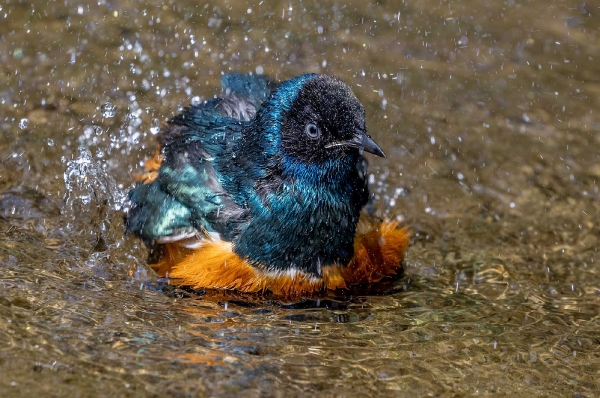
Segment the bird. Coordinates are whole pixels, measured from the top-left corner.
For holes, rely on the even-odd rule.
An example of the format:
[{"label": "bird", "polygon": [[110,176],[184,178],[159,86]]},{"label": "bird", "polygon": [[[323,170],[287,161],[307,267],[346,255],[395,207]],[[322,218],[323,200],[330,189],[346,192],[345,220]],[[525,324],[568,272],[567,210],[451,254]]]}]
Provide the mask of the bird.
[{"label": "bird", "polygon": [[158,147],[153,157],[145,162],[145,171],[135,176],[136,182],[128,194],[130,203],[125,218],[126,234],[138,235],[149,249],[148,263],[159,276],[168,278],[171,284],[196,290],[211,289],[264,294],[288,298],[308,297],[357,285],[373,283],[399,273],[410,236],[408,229],[391,220],[374,220],[363,211],[370,199],[365,152],[384,158],[384,152],[367,133],[364,107],[347,84],[338,77],[319,74],[303,74],[282,82],[271,81],[265,75],[230,72],[221,75],[222,94],[185,109],[166,123],[157,135]]}]

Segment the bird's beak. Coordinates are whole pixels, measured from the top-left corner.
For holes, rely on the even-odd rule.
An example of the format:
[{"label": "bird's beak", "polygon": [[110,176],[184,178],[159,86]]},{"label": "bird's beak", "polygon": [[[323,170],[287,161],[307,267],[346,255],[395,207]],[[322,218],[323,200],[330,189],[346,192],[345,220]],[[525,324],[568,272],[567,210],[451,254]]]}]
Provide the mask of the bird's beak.
[{"label": "bird's beak", "polygon": [[328,144],[324,147],[329,148],[337,146],[346,146],[361,149],[361,148],[365,151],[384,158],[387,157],[383,151],[367,134],[362,131],[357,129],[355,136],[350,139],[345,141],[341,141]]}]

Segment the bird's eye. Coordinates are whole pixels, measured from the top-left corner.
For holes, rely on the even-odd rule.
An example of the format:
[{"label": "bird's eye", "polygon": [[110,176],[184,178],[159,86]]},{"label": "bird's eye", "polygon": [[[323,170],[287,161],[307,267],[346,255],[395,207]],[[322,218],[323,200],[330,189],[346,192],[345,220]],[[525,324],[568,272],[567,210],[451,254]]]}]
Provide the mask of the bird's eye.
[{"label": "bird's eye", "polygon": [[307,134],[309,138],[314,139],[318,138],[321,134],[320,130],[317,125],[313,123],[310,123],[306,125],[305,129],[305,133]]}]

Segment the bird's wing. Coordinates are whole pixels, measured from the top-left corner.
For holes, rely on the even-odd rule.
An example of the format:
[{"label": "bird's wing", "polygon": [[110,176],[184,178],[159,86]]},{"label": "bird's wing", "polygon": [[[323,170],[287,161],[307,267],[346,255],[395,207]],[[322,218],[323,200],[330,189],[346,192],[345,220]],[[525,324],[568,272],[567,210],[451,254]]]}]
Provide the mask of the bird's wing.
[{"label": "bird's wing", "polygon": [[244,197],[238,192],[234,192],[237,203],[219,182],[230,178],[224,165],[234,160],[236,147],[244,124],[254,116],[259,106],[269,94],[269,82],[263,77],[233,74],[223,76],[224,97],[212,99],[200,105],[187,108],[164,128],[158,137],[162,161],[157,169],[155,178],[139,184],[130,191],[129,195],[132,205],[126,220],[127,233],[134,233],[148,242],[164,243],[178,241],[190,244],[207,235],[218,235],[221,239],[230,240],[235,236],[238,226],[246,221],[248,214],[243,205]]},{"label": "bird's wing", "polygon": [[[244,125],[253,118],[260,106],[277,86],[263,76],[230,73],[222,76],[223,96],[211,99],[198,106],[189,107],[170,121],[158,136],[162,161],[155,171],[155,176],[133,188],[129,194],[132,205],[126,220],[127,233],[135,233],[147,242],[166,243],[177,241],[186,245],[194,245],[204,237],[218,234],[220,239],[231,240],[239,232],[239,226],[248,219],[248,212],[245,208],[247,188],[234,181],[243,180],[239,175],[244,171],[239,168],[249,161],[243,153],[236,160],[236,149]],[[226,181],[230,192],[223,188],[222,181]]]},{"label": "bird's wing", "polygon": [[198,125],[194,127],[171,124],[162,132],[162,161],[156,178],[150,182],[138,184],[129,194],[132,206],[127,216],[127,232],[136,234],[148,242],[165,243],[184,240],[186,245],[209,236],[230,240],[235,233],[237,225],[245,220],[246,212],[242,207],[235,203],[221,185],[213,163],[216,156],[227,156],[227,148],[239,138],[239,123],[232,119],[222,120],[220,124],[214,119],[211,126],[205,126],[209,131],[201,130]]},{"label": "bird's wing", "polygon": [[272,91],[276,89],[280,84],[268,80],[267,76],[261,75],[252,75],[233,72],[222,76],[221,80],[221,84],[227,95],[234,95],[237,97],[244,98],[254,105],[257,110],[263,102],[268,99]]}]

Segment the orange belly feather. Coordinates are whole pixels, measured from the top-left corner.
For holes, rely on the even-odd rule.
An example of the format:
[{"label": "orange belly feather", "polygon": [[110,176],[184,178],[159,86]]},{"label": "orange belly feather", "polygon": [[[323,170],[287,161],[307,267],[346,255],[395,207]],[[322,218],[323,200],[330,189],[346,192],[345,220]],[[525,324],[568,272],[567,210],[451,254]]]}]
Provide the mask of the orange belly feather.
[{"label": "orange belly feather", "polygon": [[408,247],[410,235],[407,227],[399,228],[399,222],[383,221],[378,225],[365,233],[357,235],[354,240],[354,255],[347,267],[341,268],[342,275],[347,284],[361,284],[378,282],[385,278],[396,274],[402,267],[401,263],[406,249]]},{"label": "orange belly feather", "polygon": [[321,278],[300,271],[286,272],[269,272],[253,266],[247,261],[239,257],[234,251],[231,243],[219,240],[208,240],[198,249],[185,249],[175,243],[166,243],[166,251],[160,261],[152,266],[159,276],[170,278],[173,284],[198,289],[202,288],[235,290],[250,293],[270,291],[278,297],[293,298],[312,295],[319,292],[346,288],[350,285],[377,282],[386,277],[396,274],[402,267],[401,261],[409,240],[409,234],[406,227],[398,228],[398,222],[384,221],[366,233],[358,235],[354,241],[355,256],[345,268],[336,264],[323,266]]}]

